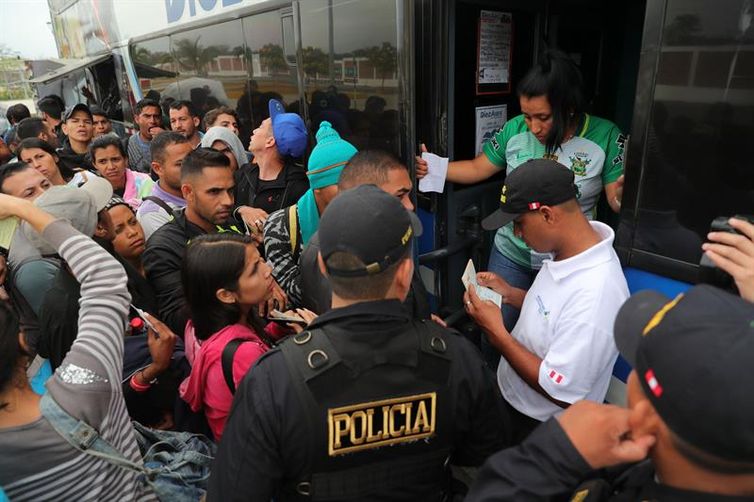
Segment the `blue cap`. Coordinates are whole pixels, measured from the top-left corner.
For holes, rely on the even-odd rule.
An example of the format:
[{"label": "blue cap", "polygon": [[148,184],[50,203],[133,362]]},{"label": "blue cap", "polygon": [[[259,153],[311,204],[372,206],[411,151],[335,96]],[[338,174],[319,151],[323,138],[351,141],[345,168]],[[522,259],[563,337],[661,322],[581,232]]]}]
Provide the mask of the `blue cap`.
[{"label": "blue cap", "polygon": [[305,152],[308,139],[308,135],[306,127],[302,119],[298,114],[292,113],[286,113],[284,108],[281,102],[272,98],[269,102],[269,112],[272,124],[272,130],[278,150],[281,154],[297,158],[302,157]]}]

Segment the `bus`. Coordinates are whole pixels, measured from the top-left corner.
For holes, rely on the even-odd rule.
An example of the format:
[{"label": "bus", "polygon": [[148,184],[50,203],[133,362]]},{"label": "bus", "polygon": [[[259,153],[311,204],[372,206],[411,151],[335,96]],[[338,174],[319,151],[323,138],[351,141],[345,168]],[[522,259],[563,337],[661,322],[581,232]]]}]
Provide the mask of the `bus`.
[{"label": "bus", "polygon": [[[134,103],[147,96],[160,100],[191,99],[201,111],[222,103],[238,110],[244,140],[265,116],[269,97],[280,98],[314,130],[325,119],[358,148],[385,148],[397,154],[411,169],[420,143],[436,154],[458,159],[474,157],[482,141],[519,111],[515,86],[545,47],[559,47],[581,66],[589,99],[589,112],[613,120],[628,136],[625,152],[625,187],[620,215],[610,214],[604,202],[598,216],[616,228],[616,246],[632,293],[649,287],[674,296],[699,280],[701,245],[714,217],[754,213],[754,177],[747,145],[754,135],[754,0],[375,0],[155,0],[146,3],[109,0],[48,0],[59,52],[68,63],[56,71],[33,78],[40,96],[56,92],[68,102],[95,101],[114,119],[132,128]],[[470,256],[484,269],[492,237],[480,229],[480,219],[496,209],[502,174],[472,187],[447,183],[444,194],[417,194],[418,211],[426,229],[420,241],[420,270],[438,311],[463,325],[461,274]],[[615,374],[624,381],[628,368],[618,366]]]}]

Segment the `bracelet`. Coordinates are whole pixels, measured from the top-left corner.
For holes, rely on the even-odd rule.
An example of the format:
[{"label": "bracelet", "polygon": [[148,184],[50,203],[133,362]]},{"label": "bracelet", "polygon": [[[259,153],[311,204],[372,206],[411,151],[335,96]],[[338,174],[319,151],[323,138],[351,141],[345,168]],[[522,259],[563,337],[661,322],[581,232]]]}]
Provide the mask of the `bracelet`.
[{"label": "bracelet", "polygon": [[139,372],[137,372],[131,378],[129,383],[131,388],[137,392],[144,392],[150,389],[151,385],[149,384],[142,384],[137,381],[136,376]]}]

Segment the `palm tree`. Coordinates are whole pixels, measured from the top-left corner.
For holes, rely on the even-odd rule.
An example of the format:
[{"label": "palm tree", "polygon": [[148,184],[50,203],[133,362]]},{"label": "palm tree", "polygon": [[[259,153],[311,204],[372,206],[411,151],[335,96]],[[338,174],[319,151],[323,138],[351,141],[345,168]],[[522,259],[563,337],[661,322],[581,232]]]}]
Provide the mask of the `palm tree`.
[{"label": "palm tree", "polygon": [[173,43],[173,57],[181,68],[191,71],[193,70],[197,76],[207,76],[208,72],[207,65],[220,54],[220,49],[214,46],[204,47],[200,44],[200,36],[193,40],[187,38],[179,40]]}]

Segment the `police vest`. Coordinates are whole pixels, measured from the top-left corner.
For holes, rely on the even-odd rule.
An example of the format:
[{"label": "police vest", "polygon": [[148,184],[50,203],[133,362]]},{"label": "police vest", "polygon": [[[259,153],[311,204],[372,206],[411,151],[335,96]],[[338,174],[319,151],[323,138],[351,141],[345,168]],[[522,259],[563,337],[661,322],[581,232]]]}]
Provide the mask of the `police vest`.
[{"label": "police vest", "polygon": [[409,329],[397,336],[387,337],[379,349],[344,360],[339,353],[348,344],[348,334],[341,329],[342,336],[330,337],[327,333],[336,334],[340,328],[333,326],[304,332],[286,340],[281,348],[299,398],[308,416],[301,425],[308,428],[310,474],[303,479],[294,480],[283,488],[281,500],[368,500],[385,496],[409,498],[411,493],[420,494],[423,500],[440,500],[445,496],[450,480],[448,462],[452,446],[454,394],[448,386],[451,365],[447,339],[450,335],[432,322],[416,321],[409,324]]},{"label": "police vest", "polygon": [[653,483],[655,476],[654,465],[651,460],[646,460],[627,468],[623,465],[601,470],[602,477],[584,480],[569,498],[569,502],[631,502],[641,500],[641,493],[644,487]]}]

